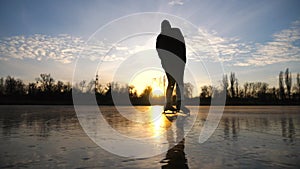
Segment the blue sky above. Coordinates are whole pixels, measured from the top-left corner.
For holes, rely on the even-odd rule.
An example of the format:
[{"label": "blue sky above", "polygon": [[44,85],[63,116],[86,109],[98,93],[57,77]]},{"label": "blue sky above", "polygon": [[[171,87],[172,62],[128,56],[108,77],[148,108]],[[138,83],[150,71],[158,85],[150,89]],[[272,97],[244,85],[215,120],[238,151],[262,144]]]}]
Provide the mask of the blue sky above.
[{"label": "blue sky above", "polygon": [[[115,19],[128,15],[141,12],[161,12],[181,17],[195,25],[218,49],[219,56],[223,62],[225,73],[235,72],[241,84],[246,81],[263,81],[268,83],[272,86],[277,86],[277,78],[279,71],[289,68],[293,73],[300,72],[300,14],[299,9],[300,1],[296,0],[247,0],[243,1],[233,0],[202,1],[190,0],[179,0],[169,1],[165,0],[133,1],[126,0],[122,1],[46,1],[31,1],[27,0],[21,1],[9,0],[11,1],[0,1],[0,77],[11,75],[31,82],[41,73],[51,73],[57,79],[72,81],[73,72],[76,58],[89,37],[102,26]],[[115,55],[105,60],[107,67],[112,67],[122,60]],[[195,38],[190,38],[189,41],[193,48],[200,49],[204,44]],[[100,47],[104,42],[99,42],[92,47],[99,53],[104,51]],[[191,67],[197,67],[197,58],[190,58]],[[121,52],[125,45],[118,48]],[[153,25],[159,30],[160,25]],[[211,59],[209,56],[201,59]],[[135,51],[132,48],[126,50]]]}]

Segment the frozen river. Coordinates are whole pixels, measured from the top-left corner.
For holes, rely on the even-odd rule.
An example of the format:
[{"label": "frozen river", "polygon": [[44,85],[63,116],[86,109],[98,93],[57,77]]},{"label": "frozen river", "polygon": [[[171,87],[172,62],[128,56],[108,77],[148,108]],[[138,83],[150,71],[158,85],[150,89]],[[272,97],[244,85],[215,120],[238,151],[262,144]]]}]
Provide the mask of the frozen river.
[{"label": "frozen river", "polygon": [[[205,106],[197,107],[198,106],[189,107],[192,111],[189,117],[178,116],[177,118],[167,118],[158,111],[154,111],[153,107],[146,106],[134,107],[137,111],[133,111],[129,108],[123,107],[124,112],[120,114],[112,107],[107,106],[101,108],[106,120],[114,129],[122,134],[134,137],[155,137],[161,135],[156,143],[157,147],[168,147],[168,151],[152,157],[140,158],[118,156],[107,151],[95,144],[86,134],[79,123],[73,106],[0,106],[0,168],[129,168],[207,168],[300,168],[300,106],[238,106],[226,107],[218,127],[207,141],[201,144],[198,142],[201,129],[205,121],[209,108]],[[181,132],[185,132],[185,125],[175,125],[182,118],[188,122],[193,122],[194,117],[196,120],[190,131],[185,133],[185,140],[180,138]],[[156,119],[147,125],[131,122],[147,119]],[[107,141],[114,141],[107,137]],[[166,127],[171,130],[165,131]],[[161,106],[154,109],[161,109]],[[179,143],[176,146],[176,139]]]}]

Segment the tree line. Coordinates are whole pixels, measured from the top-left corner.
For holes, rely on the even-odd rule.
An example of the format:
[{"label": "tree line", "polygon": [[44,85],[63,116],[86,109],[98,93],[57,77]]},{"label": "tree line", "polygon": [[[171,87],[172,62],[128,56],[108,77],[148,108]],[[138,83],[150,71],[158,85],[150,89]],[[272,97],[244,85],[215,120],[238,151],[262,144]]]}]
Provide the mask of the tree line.
[{"label": "tree line", "polygon": [[232,72],[228,75],[224,74],[221,83],[221,89],[216,89],[212,86],[205,86],[201,87],[200,99],[203,104],[209,104],[211,99],[213,95],[217,96],[225,93],[226,99],[226,103],[233,105],[237,104],[264,105],[284,104],[299,105],[300,103],[300,75],[298,72],[296,77],[296,81],[293,86],[292,79],[292,74],[287,67],[286,72],[280,71],[278,78],[278,88],[274,87],[270,87],[268,83],[262,82],[246,82],[242,85],[240,85],[236,76],[234,72]]},{"label": "tree line", "polygon": [[[43,73],[32,82],[26,84],[20,79],[9,76],[0,78],[0,104],[72,104],[72,93],[84,96],[94,94],[99,104],[111,105],[114,104],[113,97],[122,98],[118,100],[125,100],[129,97],[132,104],[137,105],[163,104],[164,100],[164,96],[160,96],[152,97],[152,86],[147,86],[142,93],[138,95],[135,87],[126,84],[122,85],[119,83],[113,82],[106,84],[100,84],[99,82],[98,75],[93,79],[89,81],[83,80],[72,86],[70,82],[57,81],[49,74]],[[266,105],[289,104],[295,104],[299,105],[300,101],[300,73],[297,74],[296,81],[293,86],[292,79],[292,75],[288,68],[284,71],[286,72],[280,71],[278,78],[278,88],[274,87],[269,87],[269,84],[262,82],[246,82],[241,86],[234,72],[229,73],[229,77],[226,73],[220,82],[220,87],[216,87],[209,85],[202,86],[201,91],[198,96],[193,97],[193,92],[194,86],[190,83],[185,83],[184,88],[184,96],[186,99],[188,104],[199,104],[199,98],[202,105],[209,105],[211,100],[213,97],[226,96],[226,104],[231,105]],[[127,104],[125,101],[118,104]]]},{"label": "tree line", "polygon": [[105,85],[98,83],[98,74],[96,78],[88,82],[85,79],[76,84],[72,87],[71,82],[56,81],[50,74],[42,73],[39,77],[35,78],[35,82],[31,82],[26,84],[20,79],[9,76],[5,78],[0,78],[0,104],[73,104],[72,94],[78,94],[83,96],[92,95],[90,94],[96,95],[96,98],[99,104],[112,105],[113,101],[112,96],[116,96],[118,98],[124,98],[129,96],[132,103],[138,105],[150,105],[149,98],[152,92],[152,88],[149,86],[146,87],[142,93],[143,94],[138,95],[136,90],[135,90],[134,86],[122,85],[118,83],[114,82],[109,83]]}]

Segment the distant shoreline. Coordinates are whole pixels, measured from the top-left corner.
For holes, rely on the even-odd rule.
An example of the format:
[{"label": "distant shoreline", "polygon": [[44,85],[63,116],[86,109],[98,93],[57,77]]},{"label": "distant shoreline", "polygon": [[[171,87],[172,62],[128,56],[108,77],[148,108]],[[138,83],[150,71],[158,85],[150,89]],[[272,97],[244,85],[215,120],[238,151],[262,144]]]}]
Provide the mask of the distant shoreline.
[{"label": "distant shoreline", "polygon": [[[30,102],[0,102],[0,106],[3,105],[41,105],[54,105],[52,106],[59,105],[74,105],[73,103],[55,102],[32,102],[28,101]],[[225,106],[300,106],[300,103],[294,103],[282,104],[284,103],[278,104],[268,104],[262,103],[258,104],[252,103],[241,103],[239,104],[225,104]],[[211,106],[211,104],[187,104],[185,105],[192,106]],[[152,105],[148,104],[131,104],[134,106],[150,106]],[[98,104],[98,106],[116,106],[113,104]],[[121,104],[117,106],[129,106],[131,105],[125,104]],[[151,106],[155,106],[157,105],[160,106],[163,106],[163,104],[154,104],[154,105]],[[215,106],[220,106],[223,104],[215,104]],[[83,105],[93,105],[91,104],[80,104]]]},{"label": "distant shoreline", "polygon": [[[73,97],[69,95],[61,96],[38,96],[34,97],[26,96],[17,97],[13,96],[0,96],[0,105],[73,105]],[[225,105],[228,106],[274,106],[278,105],[279,106],[283,106],[300,105],[300,101],[298,99],[286,100],[262,100],[258,98],[249,98],[245,99],[237,98],[227,98]],[[197,97],[193,98],[186,98],[186,105],[203,106],[207,106],[211,105],[211,98],[202,98]],[[131,99],[131,105],[137,106],[163,105],[164,101],[162,100],[151,102],[147,99]],[[114,100],[110,97],[96,97],[98,105],[114,106]],[[84,99],[85,96],[83,94],[82,104],[87,105],[91,105],[87,100],[89,99]],[[119,102],[118,105],[129,106],[128,102]],[[218,102],[213,105],[224,105],[220,102]]]}]

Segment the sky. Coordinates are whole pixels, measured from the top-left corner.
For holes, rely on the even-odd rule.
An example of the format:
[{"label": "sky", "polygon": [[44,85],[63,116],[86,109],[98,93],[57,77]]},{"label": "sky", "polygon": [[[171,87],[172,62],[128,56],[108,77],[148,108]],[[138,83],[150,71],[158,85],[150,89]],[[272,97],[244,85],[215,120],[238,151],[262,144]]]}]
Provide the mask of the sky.
[{"label": "sky", "polygon": [[[162,73],[157,73],[158,69],[156,71],[145,69],[150,66],[159,67],[159,62],[155,49],[155,38],[160,31],[160,23],[165,16],[171,21],[172,26],[180,28],[185,37],[186,42],[188,46],[187,63],[186,69],[190,70],[190,75],[186,75],[185,81],[195,80],[198,87],[210,83],[216,65],[222,65],[222,70],[226,73],[235,72],[240,84],[247,82],[256,82],[261,81],[269,83],[270,87],[278,85],[278,73],[289,67],[295,82],[296,75],[300,70],[300,14],[299,9],[300,1],[296,0],[208,0],[150,0],[136,1],[132,0],[88,1],[79,0],[67,1],[2,0],[0,4],[0,78],[9,75],[22,79],[26,82],[32,81],[42,73],[50,73],[57,80],[69,81],[83,79],[88,80],[89,76],[83,77],[88,72],[94,75],[95,71],[93,66],[97,66],[97,71],[103,84],[112,80],[129,82],[137,81],[134,77],[143,77],[135,72],[146,73],[152,71],[153,77],[145,76],[138,81],[149,81]],[[122,72],[134,72],[127,74],[126,78],[122,76]],[[120,72],[116,77],[116,72]],[[74,78],[74,74],[79,76]],[[135,16],[139,16],[138,20]],[[213,79],[217,81],[221,79]]]}]

